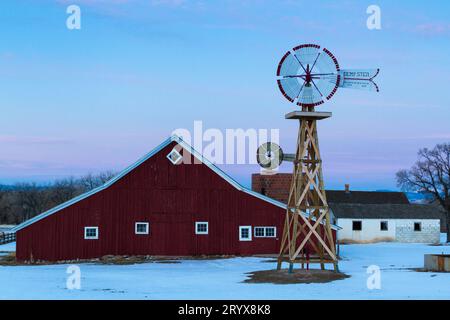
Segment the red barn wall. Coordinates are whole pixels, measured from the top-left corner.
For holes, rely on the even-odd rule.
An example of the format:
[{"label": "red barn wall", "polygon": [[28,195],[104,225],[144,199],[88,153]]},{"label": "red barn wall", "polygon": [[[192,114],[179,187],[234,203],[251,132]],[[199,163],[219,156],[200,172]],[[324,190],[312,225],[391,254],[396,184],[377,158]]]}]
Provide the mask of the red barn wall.
[{"label": "red barn wall", "polygon": [[[177,143],[173,142],[106,189],[91,196],[17,231],[17,250],[16,255],[18,260],[44,260],[51,261],[95,258],[107,255],[178,255],[182,256],[199,255],[244,255],[277,253],[286,210],[238,190],[204,164],[187,164],[173,165],[166,157]],[[255,226],[276,226],[277,238],[255,238],[253,233],[252,241],[239,241],[239,226],[252,226],[252,234]],[[99,226],[99,240],[84,240],[84,230],[85,226]],[[195,221],[207,221],[209,225],[209,235],[195,235]],[[135,235],[135,222],[150,222],[150,233],[146,235]]]}]

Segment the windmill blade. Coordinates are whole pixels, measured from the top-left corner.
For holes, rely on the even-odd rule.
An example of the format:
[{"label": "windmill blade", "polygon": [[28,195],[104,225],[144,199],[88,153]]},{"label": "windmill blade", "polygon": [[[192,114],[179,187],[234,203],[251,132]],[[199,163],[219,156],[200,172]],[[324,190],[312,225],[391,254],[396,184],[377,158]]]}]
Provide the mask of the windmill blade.
[{"label": "windmill blade", "polygon": [[279,88],[282,93],[289,101],[293,102],[299,95],[303,88],[303,83],[304,83],[303,79],[299,78],[284,78],[279,80],[278,79],[278,84]]},{"label": "windmill blade", "polygon": [[304,104],[308,105],[312,105],[317,101],[323,101],[320,97],[320,93],[311,85],[304,87],[299,97],[299,101],[300,101]]},{"label": "windmill blade", "polygon": [[283,57],[280,62],[278,66],[277,72],[277,76],[288,76],[297,74],[301,68],[301,66],[297,59],[289,52],[287,52]]}]

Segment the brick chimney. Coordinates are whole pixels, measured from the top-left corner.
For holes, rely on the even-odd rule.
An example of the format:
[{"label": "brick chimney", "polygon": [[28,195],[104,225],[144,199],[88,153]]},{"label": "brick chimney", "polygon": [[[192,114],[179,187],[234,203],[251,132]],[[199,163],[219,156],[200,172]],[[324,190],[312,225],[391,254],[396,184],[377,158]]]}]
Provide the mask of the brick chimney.
[{"label": "brick chimney", "polygon": [[345,193],[348,194],[350,193],[350,185],[349,184],[345,184]]}]

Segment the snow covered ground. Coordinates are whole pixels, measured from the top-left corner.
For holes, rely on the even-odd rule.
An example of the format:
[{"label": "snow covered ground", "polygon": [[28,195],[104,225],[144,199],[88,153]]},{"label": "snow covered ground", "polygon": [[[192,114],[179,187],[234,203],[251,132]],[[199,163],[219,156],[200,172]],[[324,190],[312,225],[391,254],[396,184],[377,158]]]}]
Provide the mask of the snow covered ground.
[{"label": "snow covered ground", "polygon": [[[409,269],[423,267],[424,253],[443,253],[450,254],[450,246],[432,246],[421,244],[382,243],[378,244],[341,246],[341,255],[340,270],[352,276],[348,279],[322,284],[303,284],[283,285],[242,283],[246,278],[245,272],[273,269],[275,265],[262,258],[238,258],[218,260],[185,260],[178,264],[150,263],[131,265],[115,265],[81,264],[81,290],[67,290],[66,285],[68,265],[32,266],[0,266],[0,299],[450,299],[450,273],[434,273],[416,272]],[[366,285],[369,275],[366,268],[371,265],[378,265],[381,270],[381,290],[369,290]],[[14,251],[14,244],[0,246],[0,251]]]}]

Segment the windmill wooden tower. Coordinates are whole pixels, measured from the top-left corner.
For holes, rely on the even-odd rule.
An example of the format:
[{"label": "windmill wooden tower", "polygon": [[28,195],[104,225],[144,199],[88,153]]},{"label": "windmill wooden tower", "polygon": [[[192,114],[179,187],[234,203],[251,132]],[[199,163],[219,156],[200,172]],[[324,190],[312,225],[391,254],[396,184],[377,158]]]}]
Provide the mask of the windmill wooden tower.
[{"label": "windmill wooden tower", "polygon": [[331,229],[330,212],[325,192],[322,168],[322,162],[317,131],[317,121],[332,117],[330,112],[319,112],[314,109],[331,98],[336,92],[339,87],[378,91],[378,87],[373,80],[379,74],[379,69],[359,70],[341,70],[337,60],[330,51],[315,44],[306,44],[295,47],[284,55],[277,68],[278,87],[287,100],[298,105],[302,109],[286,114],[286,119],[300,121],[295,155],[285,155],[277,145],[269,143],[261,146],[258,150],[258,161],[262,167],[272,169],[280,164],[282,160],[293,161],[294,167],[287,207],[283,233],[279,254],[277,269],[281,269],[282,262],[289,262],[289,272],[292,272],[294,263],[299,263],[303,266],[310,263],[319,263],[323,270],[326,264],[332,264],[338,271],[338,258],[336,252],[335,238]]}]

